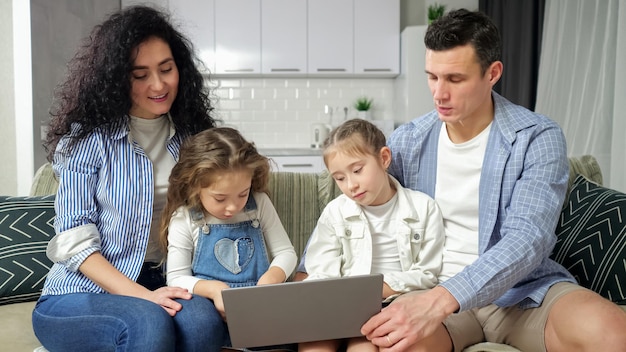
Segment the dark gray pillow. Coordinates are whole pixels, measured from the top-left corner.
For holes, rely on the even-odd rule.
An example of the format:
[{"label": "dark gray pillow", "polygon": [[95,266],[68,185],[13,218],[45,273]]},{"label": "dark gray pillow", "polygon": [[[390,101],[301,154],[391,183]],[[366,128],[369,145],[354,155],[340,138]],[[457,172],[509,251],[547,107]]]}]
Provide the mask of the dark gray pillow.
[{"label": "dark gray pillow", "polygon": [[53,222],[55,217],[54,206],[54,195],[37,197],[14,197],[0,196],[0,305],[37,300],[40,295],[44,282],[52,264],[45,254],[47,244],[54,234]]},{"label": "dark gray pillow", "polygon": [[556,230],[558,239],[552,255],[553,259],[561,264],[573,274],[581,285],[590,289],[618,304],[626,304],[626,194],[600,186],[580,175],[574,181],[566,204],[561,214]]}]

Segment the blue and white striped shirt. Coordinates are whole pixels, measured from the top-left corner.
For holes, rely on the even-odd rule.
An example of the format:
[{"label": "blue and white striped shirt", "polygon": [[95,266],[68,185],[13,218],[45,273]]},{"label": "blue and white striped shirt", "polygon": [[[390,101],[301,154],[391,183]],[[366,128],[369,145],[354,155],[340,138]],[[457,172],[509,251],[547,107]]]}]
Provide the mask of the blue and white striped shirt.
[{"label": "blue and white striped shirt", "polygon": [[[494,303],[500,306],[518,305],[523,308],[539,306],[550,286],[559,281],[576,282],[566,269],[549,258],[556,241],[555,229],[565,196],[569,172],[565,138],[560,128],[554,121],[512,103],[493,92],[495,116],[489,136],[481,174],[479,189],[479,258],[447,281],[441,283],[459,302],[461,311]],[[434,111],[401,126],[393,132],[387,142],[393,154],[389,172],[406,187],[421,191],[435,198],[438,138],[442,123]]]},{"label": "blue and white striped shirt", "polygon": [[[56,216],[55,223],[56,236],[50,241],[47,254],[54,263],[44,285],[42,295],[55,295],[79,292],[104,293],[102,289],[81,273],[78,268],[89,255],[98,251],[115,267],[132,280],[137,280],[142,267],[149,237],[153,208],[154,185],[152,163],[141,147],[132,141],[128,126],[120,126],[110,133],[97,130],[76,144],[69,155],[59,153],[67,143],[67,138],[62,139],[58,146],[53,165],[59,184],[55,205]],[[168,151],[177,161],[183,137],[171,129],[166,145]]]}]

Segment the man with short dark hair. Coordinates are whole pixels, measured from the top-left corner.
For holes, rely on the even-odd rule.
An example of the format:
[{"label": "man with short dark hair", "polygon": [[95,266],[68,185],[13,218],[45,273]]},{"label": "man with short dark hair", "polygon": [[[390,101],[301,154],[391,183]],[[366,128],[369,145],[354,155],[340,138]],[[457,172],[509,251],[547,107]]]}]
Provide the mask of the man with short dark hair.
[{"label": "man with short dark hair", "polygon": [[426,52],[425,68],[436,109],[398,128],[389,139],[388,144],[393,154],[390,172],[406,187],[424,192],[435,198],[442,211],[446,238],[440,284],[431,290],[405,294],[367,322],[361,330],[382,351],[462,351],[466,346],[485,341],[509,344],[523,351],[626,351],[626,314],[614,304],[595,293],[578,285],[565,268],[548,258],[557,240],[554,232],[566,192],[569,172],[565,138],[560,128],[554,121],[512,103],[492,91],[502,74],[500,36],[493,22],[483,13],[456,9],[429,26],[425,36]]}]

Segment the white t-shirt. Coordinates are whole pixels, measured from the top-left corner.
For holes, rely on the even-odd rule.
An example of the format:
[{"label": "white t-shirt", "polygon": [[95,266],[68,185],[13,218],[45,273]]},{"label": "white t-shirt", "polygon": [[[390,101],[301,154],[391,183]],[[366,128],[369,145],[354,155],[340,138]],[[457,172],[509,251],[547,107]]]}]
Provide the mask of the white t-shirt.
[{"label": "white t-shirt", "polygon": [[394,216],[397,210],[398,196],[397,191],[392,198],[387,202],[381,205],[373,206],[363,206],[363,211],[368,221],[370,227],[372,242],[372,264],[371,273],[385,273],[402,271],[397,243]]},{"label": "white t-shirt", "polygon": [[479,186],[482,166],[491,124],[475,137],[467,142],[455,144],[449,139],[446,128],[446,124],[442,124],[439,138],[437,164],[437,181],[435,191],[435,199],[441,210],[444,221],[444,229],[446,238],[444,246],[442,269],[439,276],[439,281],[444,281],[461,271],[468,265],[474,262],[478,256],[479,197]]},{"label": "white t-shirt", "polygon": [[131,116],[130,133],[134,141],[141,146],[153,165],[154,188],[153,203],[153,212],[148,245],[144,261],[157,263],[164,259],[164,253],[162,253],[158,244],[161,214],[165,204],[167,192],[169,175],[176,162],[170,153],[166,150],[166,144],[167,140],[170,136],[170,122],[167,114],[154,119],[145,119]]}]

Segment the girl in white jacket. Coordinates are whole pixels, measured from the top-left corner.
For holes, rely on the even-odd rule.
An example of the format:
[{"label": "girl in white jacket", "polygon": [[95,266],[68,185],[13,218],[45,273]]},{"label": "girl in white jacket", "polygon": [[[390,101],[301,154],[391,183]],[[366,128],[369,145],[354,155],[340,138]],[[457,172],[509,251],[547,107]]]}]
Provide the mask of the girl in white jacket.
[{"label": "girl in white jacket", "polygon": [[[426,194],[405,188],[386,172],[391,162],[391,150],[387,147],[384,134],[368,120],[352,119],[333,130],[324,143],[323,149],[324,163],[343,194],[329,203],[322,213],[307,248],[305,265],[309,280],[378,273],[385,275],[381,299],[414,290],[428,289],[435,286],[441,266],[444,239],[442,215],[434,200]],[[298,351],[336,351],[341,343],[347,343],[348,351],[378,351],[377,347],[363,337],[341,341],[336,340],[301,343]]]}]

